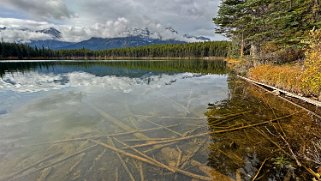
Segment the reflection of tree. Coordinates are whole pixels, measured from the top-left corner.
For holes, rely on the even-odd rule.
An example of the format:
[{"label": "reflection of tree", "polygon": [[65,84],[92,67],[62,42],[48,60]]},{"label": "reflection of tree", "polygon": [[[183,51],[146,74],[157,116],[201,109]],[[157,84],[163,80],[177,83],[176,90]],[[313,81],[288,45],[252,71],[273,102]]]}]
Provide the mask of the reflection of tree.
[{"label": "reflection of tree", "polygon": [[188,60],[180,61],[115,61],[110,62],[96,61],[85,61],[63,62],[19,62],[1,63],[0,71],[0,75],[3,76],[7,72],[15,72],[38,71],[62,73],[58,71],[67,71],[71,72],[76,71],[82,71],[94,74],[101,75],[121,75],[128,74],[128,76],[134,75],[141,76],[151,71],[158,73],[184,72],[201,73],[205,73],[226,74],[226,65],[224,61],[216,61],[194,60]]},{"label": "reflection of tree", "polygon": [[[208,118],[208,123],[211,131],[222,130],[230,130],[270,120],[274,120],[263,125],[241,129],[236,131],[229,131],[223,134],[213,134],[212,139],[213,143],[209,146],[210,152],[209,164],[224,173],[231,176],[236,176],[236,173],[240,173],[243,179],[247,180],[254,176],[258,171],[259,167],[263,166],[259,175],[264,180],[282,180],[286,178],[293,178],[305,179],[309,178],[307,171],[297,165],[298,162],[312,168],[316,164],[306,159],[305,151],[313,144],[313,138],[316,133],[320,136],[320,126],[316,126],[312,119],[298,108],[276,97],[246,83],[230,75],[229,82],[230,95],[229,99],[215,104],[211,104],[207,112]],[[281,117],[296,114],[284,119],[278,119]],[[309,127],[309,132],[302,125]],[[301,111],[299,115],[296,113]]]}]

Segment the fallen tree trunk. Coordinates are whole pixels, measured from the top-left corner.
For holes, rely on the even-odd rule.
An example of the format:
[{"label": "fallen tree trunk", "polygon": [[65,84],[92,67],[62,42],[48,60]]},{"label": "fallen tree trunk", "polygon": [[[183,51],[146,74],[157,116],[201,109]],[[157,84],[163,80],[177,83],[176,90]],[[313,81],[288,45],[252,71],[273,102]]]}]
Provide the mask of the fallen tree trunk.
[{"label": "fallen tree trunk", "polygon": [[[309,104],[313,105],[317,107],[321,107],[321,102],[316,100],[311,99],[306,97],[303,97],[287,91],[271,86],[257,81],[255,81],[251,79],[238,75],[238,77],[244,80],[265,90],[267,90],[262,87],[265,87],[281,93],[285,95],[286,96],[294,98],[302,101]],[[320,120],[321,118],[321,116],[314,112],[306,108],[291,101],[281,96],[278,96],[282,99],[296,106],[301,108],[319,118]]]}]

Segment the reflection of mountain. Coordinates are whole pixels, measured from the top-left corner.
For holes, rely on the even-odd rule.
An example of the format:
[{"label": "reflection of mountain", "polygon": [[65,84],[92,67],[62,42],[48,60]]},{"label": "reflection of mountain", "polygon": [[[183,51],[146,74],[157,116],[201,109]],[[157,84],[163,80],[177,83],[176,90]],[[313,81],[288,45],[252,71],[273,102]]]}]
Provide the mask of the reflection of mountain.
[{"label": "reflection of mountain", "polygon": [[0,89],[5,91],[24,92],[32,92],[47,91],[66,88],[70,87],[77,88],[91,88],[95,87],[108,88],[114,90],[119,90],[125,93],[129,93],[135,88],[143,86],[148,86],[153,89],[156,89],[167,86],[174,86],[174,83],[183,81],[188,82],[192,79],[198,79],[199,81],[206,80],[220,77],[223,81],[225,78],[220,76],[214,75],[204,75],[189,73],[179,73],[170,75],[165,73],[166,74],[160,74],[146,73],[140,77],[116,76],[98,76],[88,73],[75,71],[75,72],[62,73],[58,74],[47,74],[36,72],[29,72],[25,73],[17,72],[9,74],[5,74],[0,80]]}]

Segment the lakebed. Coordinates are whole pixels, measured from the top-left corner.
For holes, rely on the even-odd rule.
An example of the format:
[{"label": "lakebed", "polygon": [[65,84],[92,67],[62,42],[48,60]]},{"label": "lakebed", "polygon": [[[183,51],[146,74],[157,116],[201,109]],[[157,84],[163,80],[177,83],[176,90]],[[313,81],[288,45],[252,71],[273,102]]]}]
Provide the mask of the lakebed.
[{"label": "lakebed", "polygon": [[320,120],[301,109],[292,105],[245,82],[229,72],[224,61],[188,60],[162,61],[132,61],[62,61],[0,62],[0,99],[0,180],[190,180],[194,179],[205,180],[250,180],[254,178],[258,180],[311,179],[321,164],[321,127]]}]

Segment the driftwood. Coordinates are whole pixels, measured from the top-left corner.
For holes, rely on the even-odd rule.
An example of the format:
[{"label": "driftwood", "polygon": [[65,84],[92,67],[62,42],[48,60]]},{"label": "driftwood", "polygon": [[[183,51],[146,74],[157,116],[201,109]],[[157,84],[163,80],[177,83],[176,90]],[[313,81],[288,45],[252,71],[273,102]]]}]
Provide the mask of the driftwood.
[{"label": "driftwood", "polygon": [[[210,177],[211,177],[212,180],[227,181],[235,181],[232,178],[221,173],[210,167],[206,166],[206,164],[201,163],[195,160],[191,159],[190,162],[193,167],[197,168],[204,173]],[[179,153],[176,149],[167,147],[161,150],[161,154],[162,154],[164,158],[168,158],[165,160],[174,160],[177,158],[178,158]],[[184,159],[187,157],[183,155],[182,154],[182,159]]]},{"label": "driftwood", "polygon": [[270,88],[271,89],[278,91],[286,95],[287,96],[302,100],[303,101],[316,106],[321,107],[321,102],[314,100],[304,97],[297,95],[293,93],[288,92],[272,86],[259,82],[252,80],[251,79],[240,76],[237,76],[249,82],[259,85]]},{"label": "driftwood", "polygon": [[142,181],[146,180],[144,178],[144,173],[143,166],[141,162],[137,163],[139,164],[139,170],[141,181]]},{"label": "driftwood", "polygon": [[249,128],[251,128],[264,125],[280,120],[291,117],[292,116],[299,113],[300,112],[298,112],[285,116],[281,117],[267,121],[266,121],[259,123],[248,125],[240,127],[223,130],[213,131],[200,134],[177,138],[176,139],[160,141],[159,142],[155,142],[143,144],[132,146],[135,148],[137,148],[149,146],[160,144],[175,142],[183,141],[195,138],[197,138],[211,135],[212,134],[218,134],[223,133],[232,132]]},{"label": "driftwood", "polygon": [[[201,171],[207,174],[210,172],[214,172],[218,174],[220,172],[215,171],[211,168],[202,164],[195,160],[191,160],[191,165],[198,168]],[[113,120],[108,120],[112,123],[118,124],[120,128],[126,131],[135,131],[137,130],[132,130],[131,128],[127,126],[121,127],[123,125],[119,125],[117,122],[117,119],[111,119]],[[98,109],[94,106],[91,105],[92,108],[97,111],[97,109],[99,114],[107,119],[110,117],[108,116],[106,116],[103,112],[102,110]],[[142,137],[141,134],[137,135],[138,134],[134,134],[132,135],[138,138],[144,138],[142,139],[150,138],[144,135]],[[182,171],[181,174],[187,174],[189,173],[185,173],[187,172]],[[207,136],[207,134],[203,135],[201,136]],[[205,177],[205,179],[210,179],[207,177]],[[231,179],[224,179],[227,180],[233,180]],[[223,176],[218,177],[221,178],[223,178]],[[197,174],[195,177],[197,178]],[[193,175],[194,174],[190,175],[193,176]],[[202,175],[201,178],[203,178]],[[175,143],[174,141],[173,144]],[[95,141],[94,139],[93,141]],[[147,161],[146,163],[148,163]],[[220,175],[222,175],[221,173]]]},{"label": "driftwood", "polygon": [[175,172],[175,170],[164,164],[160,162],[153,158],[152,158],[145,154],[134,148],[133,148],[125,143],[124,143],[119,140],[115,138],[114,138],[116,141],[125,146],[130,148],[133,151],[139,155],[147,159],[148,159],[161,167],[165,168],[170,171],[173,172]]},{"label": "driftwood", "polygon": [[157,126],[164,128],[166,130],[179,136],[182,136],[182,134],[175,131],[171,129],[167,128],[164,126],[160,124],[154,122],[147,119],[142,118],[141,120],[145,121]]},{"label": "driftwood", "polygon": [[264,165],[268,159],[267,158],[265,159],[264,160],[260,166],[257,172],[253,178],[252,177],[252,181],[255,181],[259,175]]},{"label": "driftwood", "polygon": [[[321,102],[297,95],[293,93],[288,92],[272,86],[259,82],[252,80],[251,79],[240,76],[238,76],[238,77],[251,83],[256,86],[261,88],[265,90],[267,90],[263,88],[265,87],[270,88],[270,89],[275,90],[284,94],[289,97],[295,98],[300,100],[306,103],[308,103],[318,107],[321,107]],[[321,118],[321,116],[310,110],[304,107],[289,100],[281,96],[277,96],[280,98],[290,103],[291,104],[296,106],[319,118],[320,120]],[[271,93],[270,91],[269,93]]]},{"label": "driftwood", "polygon": [[[128,153],[124,151],[111,146],[100,142],[98,141],[92,140],[88,140],[102,146],[115,152],[117,152],[125,156],[138,160],[151,165],[153,166],[160,167],[166,169],[169,167],[162,167],[154,162],[142,157]],[[208,177],[202,176],[186,171],[176,168],[170,168],[172,169],[168,171],[174,170],[173,171],[175,172],[173,173],[177,172],[179,173],[195,179],[204,180],[212,181],[212,179]]]},{"label": "driftwood", "polygon": [[208,125],[204,126],[198,126],[195,128],[191,130],[187,131],[184,133],[183,132],[183,136],[187,136],[195,132],[200,129],[207,127]]},{"label": "driftwood", "polygon": [[118,167],[116,167],[115,172],[115,181],[119,181],[119,172]]},{"label": "driftwood", "polygon": [[82,161],[84,156],[85,156],[85,153],[83,153],[80,155],[80,159],[71,166],[67,174],[65,175],[69,176],[72,175],[75,169],[79,166]]},{"label": "driftwood", "polygon": [[[174,137],[170,138],[155,138],[141,139],[130,139],[122,140],[125,142],[139,142],[154,141],[160,141],[173,139]],[[113,137],[112,135],[111,137]]]},{"label": "driftwood", "polygon": [[38,177],[36,181],[43,181],[47,180],[47,177],[51,174],[52,170],[52,168],[47,168],[45,169],[41,172],[39,177]]},{"label": "driftwood", "polygon": [[219,120],[223,120],[236,117],[239,116],[244,115],[244,114],[252,112],[253,111],[242,111],[244,112],[235,113],[231,114],[223,115],[223,117],[216,118],[216,117],[211,116],[210,115],[208,119],[213,120],[211,119]]},{"label": "driftwood", "polygon": [[[61,140],[50,142],[46,142],[33,145],[29,145],[26,147],[31,147],[45,145],[49,144],[52,145],[57,144],[61,144],[71,142],[86,141],[90,139],[99,139],[103,138],[119,136],[123,136],[137,133],[141,133],[158,130],[164,129],[163,127],[159,127],[157,128],[152,128],[139,130],[131,131],[127,132],[117,133],[106,135],[94,136],[81,138],[77,138],[71,139]],[[180,124],[176,124],[172,125],[166,126],[166,128],[172,128],[177,126]],[[145,138],[145,140],[152,139],[150,138]]]},{"label": "driftwood", "polygon": [[201,144],[193,150],[193,152],[184,159],[185,160],[181,162],[178,166],[179,168],[183,169],[187,164],[199,151],[208,141],[208,139],[206,139],[202,142],[201,143]]},{"label": "driftwood", "polygon": [[269,141],[273,144],[280,150],[285,154],[290,157],[292,157],[289,153],[284,150],[278,143],[274,141],[268,136],[263,132],[255,128],[256,131]]},{"label": "driftwood", "polygon": [[183,152],[181,150],[178,146],[176,146],[177,148],[178,153],[179,153],[176,164],[176,167],[179,167],[181,164],[182,156]]},{"label": "driftwood", "polygon": [[[128,132],[135,131],[129,126],[122,121],[105,112],[99,108],[91,104],[86,104],[98,113],[103,117],[106,119],[104,120],[112,123],[122,129]],[[149,138],[145,135],[141,133],[137,132],[138,133],[132,133],[138,138],[144,139],[148,139]]]},{"label": "driftwood", "polygon": [[180,117],[164,116],[158,116],[146,115],[142,115],[136,114],[133,116],[138,117],[151,118],[166,119],[181,120],[205,120],[208,118],[204,117]]},{"label": "driftwood", "polygon": [[[131,181],[135,181],[135,180],[134,176],[133,176],[125,162],[121,156],[118,152],[115,152],[118,157],[120,161],[122,166],[123,166],[129,177]],[[110,141],[110,142],[113,147],[115,147],[114,143],[113,142],[111,138]]]},{"label": "driftwood", "polygon": [[3,178],[0,178],[0,180],[8,180],[12,179],[17,176],[24,173],[25,172],[41,164],[42,163],[46,162],[52,159],[61,155],[63,154],[61,153],[58,153],[51,155],[31,165],[23,169],[9,175]]},{"label": "driftwood", "polygon": [[145,153],[153,152],[157,150],[159,150],[165,147],[167,147],[171,145],[175,144],[175,142],[171,142],[171,143],[156,145],[155,145],[150,149],[143,151]]},{"label": "driftwood", "polygon": [[[44,169],[48,168],[65,161],[74,157],[80,154],[88,151],[96,147],[97,147],[97,145],[93,145],[93,146],[88,147],[84,149],[69,155],[52,163],[38,168],[28,173],[21,175],[19,175],[20,174],[24,172],[19,171],[18,175],[14,173],[14,176],[11,176],[11,178],[0,179],[1,180],[6,180],[6,181],[10,180],[14,178],[18,178],[22,177],[27,176],[40,171]],[[18,177],[15,177],[16,176]]]}]

